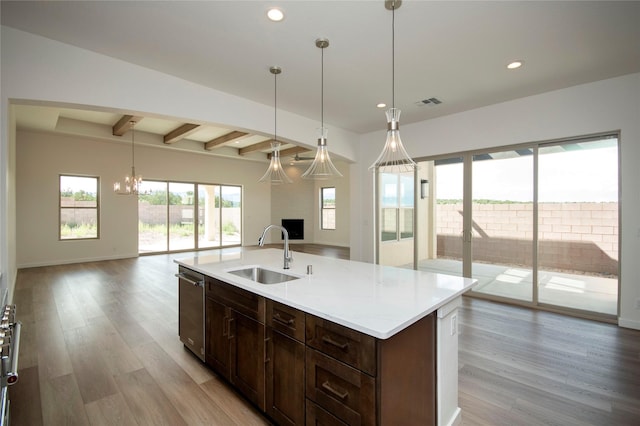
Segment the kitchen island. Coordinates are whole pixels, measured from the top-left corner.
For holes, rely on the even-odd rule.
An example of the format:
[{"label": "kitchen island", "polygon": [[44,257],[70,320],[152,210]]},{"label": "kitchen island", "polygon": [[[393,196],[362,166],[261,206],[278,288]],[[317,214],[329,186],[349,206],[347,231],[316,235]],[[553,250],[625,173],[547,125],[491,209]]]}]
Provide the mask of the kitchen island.
[{"label": "kitchen island", "polygon": [[[239,249],[175,260],[181,267],[203,274],[206,278],[205,361],[280,424],[456,424],[460,419],[457,395],[457,311],[462,295],[475,284],[475,280],[446,275],[296,253],[289,269],[283,270],[283,251],[276,249]],[[263,284],[238,275],[234,271],[259,267],[275,272],[287,274],[289,281],[273,284]]]}]

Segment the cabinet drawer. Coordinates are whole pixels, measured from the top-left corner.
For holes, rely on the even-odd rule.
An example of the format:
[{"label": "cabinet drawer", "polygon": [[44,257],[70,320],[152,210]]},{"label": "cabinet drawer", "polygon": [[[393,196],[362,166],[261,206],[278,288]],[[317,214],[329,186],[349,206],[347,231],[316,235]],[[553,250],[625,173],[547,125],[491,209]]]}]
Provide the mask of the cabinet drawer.
[{"label": "cabinet drawer", "polygon": [[372,376],[376,376],[376,338],[323,319],[307,314],[305,319],[306,323],[306,344],[341,361],[367,373]]},{"label": "cabinet drawer", "polygon": [[318,405],[349,425],[371,425],[375,424],[376,409],[375,404],[375,392],[376,388],[374,378],[364,373],[312,349],[308,348],[306,352],[306,396]]},{"label": "cabinet drawer", "polygon": [[299,310],[271,300],[266,300],[266,325],[276,330],[301,342],[304,342],[305,330],[305,313]]},{"label": "cabinet drawer", "polygon": [[207,277],[206,284],[206,295],[222,303],[243,314],[264,324],[265,320],[265,301],[264,297],[255,294],[237,287],[220,281],[213,278]]},{"label": "cabinet drawer", "polygon": [[307,399],[306,402],[306,426],[347,426],[347,424],[343,422],[317,405],[311,401]]}]

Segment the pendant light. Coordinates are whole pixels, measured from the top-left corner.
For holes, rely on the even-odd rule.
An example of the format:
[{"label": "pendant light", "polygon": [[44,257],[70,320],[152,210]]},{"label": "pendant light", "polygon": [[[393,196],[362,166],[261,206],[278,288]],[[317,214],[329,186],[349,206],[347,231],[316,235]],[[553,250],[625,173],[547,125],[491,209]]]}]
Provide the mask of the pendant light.
[{"label": "pendant light", "polygon": [[321,128],[317,130],[319,131],[317,147],[318,147],[314,160],[307,170],[302,174],[302,178],[307,179],[313,179],[320,180],[338,177],[342,177],[342,175],[333,164],[330,158],[329,152],[327,149],[327,135],[328,131],[324,126],[324,74],[324,49],[330,45],[328,39],[317,39],[315,42],[316,47],[320,48],[322,53],[321,58]]},{"label": "pendant light", "polygon": [[401,0],[385,0],[385,8],[392,10],[392,107],[386,111],[387,125],[387,135],[385,144],[377,160],[368,168],[373,171],[383,168],[387,171],[396,173],[411,172],[416,168],[416,164],[407,153],[401,141],[399,130],[399,122],[400,110],[395,107],[395,10],[401,6]]},{"label": "pendant light", "polygon": [[273,140],[271,143],[272,151],[270,164],[265,174],[259,180],[259,182],[269,182],[273,185],[277,185],[285,183],[292,183],[292,181],[283,170],[280,160],[279,150],[281,145],[277,138],[277,75],[282,72],[281,68],[276,66],[270,67],[270,71],[274,76],[274,135]]},{"label": "pendant light", "polygon": [[135,168],[134,132],[134,127],[136,123],[135,121],[130,121],[131,131],[132,162],[131,171],[131,175],[125,175],[123,182],[118,181],[114,183],[113,188],[114,192],[119,195],[137,195],[140,193],[142,182],[142,175],[136,175]]}]

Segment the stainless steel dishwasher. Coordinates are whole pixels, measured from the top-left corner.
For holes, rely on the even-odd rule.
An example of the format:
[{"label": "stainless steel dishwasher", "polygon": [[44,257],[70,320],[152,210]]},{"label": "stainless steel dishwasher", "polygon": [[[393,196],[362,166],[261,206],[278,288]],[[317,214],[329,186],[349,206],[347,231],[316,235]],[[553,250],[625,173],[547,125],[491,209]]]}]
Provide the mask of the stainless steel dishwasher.
[{"label": "stainless steel dishwasher", "polygon": [[204,295],[205,285],[204,275],[200,274],[180,265],[178,274],[176,275],[179,279],[179,336],[184,345],[203,361],[205,360],[205,335],[204,315],[205,305],[205,299]]}]

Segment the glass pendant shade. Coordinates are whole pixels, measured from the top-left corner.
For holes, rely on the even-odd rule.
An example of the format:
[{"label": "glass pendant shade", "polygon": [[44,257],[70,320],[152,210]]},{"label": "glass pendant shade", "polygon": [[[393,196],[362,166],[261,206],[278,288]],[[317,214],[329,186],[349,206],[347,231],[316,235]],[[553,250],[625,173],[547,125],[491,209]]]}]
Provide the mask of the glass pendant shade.
[{"label": "glass pendant shade", "polygon": [[399,130],[399,118],[401,111],[396,108],[389,108],[386,112],[388,127],[386,141],[382,151],[374,163],[370,166],[370,170],[374,170],[379,168],[384,167],[385,171],[395,173],[412,172],[416,165],[406,151],[401,140]]},{"label": "glass pendant shade", "polygon": [[292,183],[292,181],[287,175],[284,171],[281,164],[280,157],[279,153],[280,143],[276,141],[271,143],[272,149],[271,159],[270,164],[267,170],[263,176],[259,180],[259,182],[269,182],[273,185],[276,185],[288,183]]},{"label": "glass pendant shade", "polygon": [[318,130],[319,132],[317,150],[315,157],[312,163],[308,168],[301,176],[304,179],[325,180],[331,178],[337,178],[343,176],[337,169],[332,162],[327,147],[327,136],[328,130],[324,126],[324,49],[330,45],[328,39],[318,39],[315,41],[316,47],[321,48],[321,126]]},{"label": "glass pendant shade", "polygon": [[401,141],[399,130],[399,122],[400,110],[395,107],[395,10],[401,6],[402,1],[398,0],[385,0],[385,8],[392,11],[392,107],[386,111],[387,125],[387,135],[385,144],[382,151],[376,160],[369,168],[370,171],[375,171],[382,167],[387,172],[398,173],[411,172],[416,168],[416,164],[407,153]]},{"label": "glass pendant shade", "polygon": [[281,73],[282,69],[276,66],[272,66],[270,69],[270,73],[274,75],[274,136],[271,144],[272,150],[270,164],[266,172],[259,180],[259,182],[270,182],[272,185],[289,184],[293,182],[283,170],[280,159],[280,143],[277,139],[277,75]]},{"label": "glass pendant shade", "polygon": [[135,122],[131,121],[132,143],[132,161],[131,174],[125,176],[122,182],[118,181],[113,184],[113,189],[116,194],[121,195],[136,195],[140,194],[141,190],[141,186],[143,181],[141,175],[137,175],[135,171],[135,161],[134,138],[134,130]]},{"label": "glass pendant shade", "polygon": [[309,179],[314,179],[321,180],[336,177],[342,177],[342,175],[332,163],[326,144],[328,129],[323,127],[318,129],[319,133],[318,144],[318,148],[313,162],[306,171],[302,174],[302,178]]}]

